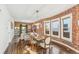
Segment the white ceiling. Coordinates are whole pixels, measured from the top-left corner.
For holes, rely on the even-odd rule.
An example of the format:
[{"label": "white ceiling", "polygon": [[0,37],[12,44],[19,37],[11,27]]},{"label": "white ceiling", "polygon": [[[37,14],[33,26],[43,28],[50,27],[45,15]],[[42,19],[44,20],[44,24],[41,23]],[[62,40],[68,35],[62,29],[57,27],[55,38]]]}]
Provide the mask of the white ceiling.
[{"label": "white ceiling", "polygon": [[[63,11],[68,9],[74,6],[74,4],[8,4],[10,5],[6,5],[7,9],[8,9],[12,17],[14,17],[15,21],[29,22],[33,22],[43,18],[45,18],[56,15],[57,14],[63,12]],[[39,10],[38,15],[37,17],[36,9],[37,10]]]}]

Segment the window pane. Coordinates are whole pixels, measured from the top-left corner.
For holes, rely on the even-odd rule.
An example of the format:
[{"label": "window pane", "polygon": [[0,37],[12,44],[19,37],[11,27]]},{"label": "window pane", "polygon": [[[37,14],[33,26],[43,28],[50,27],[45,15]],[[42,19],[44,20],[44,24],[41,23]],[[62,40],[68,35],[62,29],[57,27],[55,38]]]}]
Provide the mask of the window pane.
[{"label": "window pane", "polygon": [[63,37],[70,38],[70,25],[71,21],[69,20],[71,20],[69,16],[67,19],[66,17],[63,21]]},{"label": "window pane", "polygon": [[47,22],[45,24],[45,33],[48,34],[49,34],[50,28],[50,24],[51,23]]},{"label": "window pane", "polygon": [[59,33],[59,25],[60,25],[59,21],[52,21],[51,26],[52,34],[54,35],[58,35]]}]

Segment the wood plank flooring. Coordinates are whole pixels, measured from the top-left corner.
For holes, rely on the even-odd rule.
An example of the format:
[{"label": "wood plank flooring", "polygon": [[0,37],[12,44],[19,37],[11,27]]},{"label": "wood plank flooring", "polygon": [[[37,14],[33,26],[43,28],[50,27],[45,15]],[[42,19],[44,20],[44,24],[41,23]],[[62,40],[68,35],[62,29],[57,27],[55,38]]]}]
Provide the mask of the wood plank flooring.
[{"label": "wood plank flooring", "polygon": [[[47,49],[43,48],[37,44],[32,44],[31,45],[30,40],[19,39],[19,41],[18,41],[15,39],[14,38],[10,44],[9,42],[9,45],[4,54],[32,54],[34,53],[29,53],[31,52],[35,52],[34,55],[35,53],[38,54],[46,54],[46,50]],[[51,47],[52,45],[52,49],[50,51],[51,54],[56,54],[54,53],[59,54],[65,54],[63,53],[67,54],[71,54],[71,52],[65,50],[64,47],[62,47],[56,44],[52,44]],[[29,49],[30,47],[30,50],[28,52],[26,47],[26,50],[25,48],[27,45]]]}]

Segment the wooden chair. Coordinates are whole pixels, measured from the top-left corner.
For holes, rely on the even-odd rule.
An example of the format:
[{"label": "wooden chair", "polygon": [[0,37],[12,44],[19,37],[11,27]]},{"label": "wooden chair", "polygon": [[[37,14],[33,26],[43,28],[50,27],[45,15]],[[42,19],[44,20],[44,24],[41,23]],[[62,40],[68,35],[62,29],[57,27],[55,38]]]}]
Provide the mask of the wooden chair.
[{"label": "wooden chair", "polygon": [[47,37],[43,43],[39,43],[41,44],[39,45],[47,50],[43,52],[45,53],[49,53],[50,43],[50,37]]},{"label": "wooden chair", "polygon": [[18,54],[22,54],[23,50],[25,46],[25,40],[24,39],[20,39],[17,45],[17,52]]}]

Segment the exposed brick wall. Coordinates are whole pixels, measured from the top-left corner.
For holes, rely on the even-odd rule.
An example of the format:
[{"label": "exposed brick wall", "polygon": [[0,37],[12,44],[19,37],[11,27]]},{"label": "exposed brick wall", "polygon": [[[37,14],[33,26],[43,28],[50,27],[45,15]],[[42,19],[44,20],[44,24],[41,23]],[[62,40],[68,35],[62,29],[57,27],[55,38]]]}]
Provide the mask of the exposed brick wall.
[{"label": "exposed brick wall", "polygon": [[52,20],[56,18],[60,18],[61,20],[61,17],[66,15],[72,13],[72,42],[74,47],[79,48],[79,28],[78,24],[79,16],[79,5],[77,5],[73,7],[67,10],[66,10],[63,12],[57,15],[43,19],[39,21],[35,22],[35,23],[39,23],[40,22],[42,24],[42,28],[39,28],[39,34],[44,35],[44,22],[43,21],[51,19]]},{"label": "exposed brick wall", "polygon": [[41,25],[40,26],[40,30],[39,28],[40,32],[40,35],[44,35],[44,22],[41,21],[40,23]]},{"label": "exposed brick wall", "polygon": [[72,10],[74,11],[73,14],[73,23],[72,24],[73,34],[72,38],[73,36],[73,41],[74,47],[75,47],[79,49],[79,28],[78,24],[79,16],[79,5],[78,5]]},{"label": "exposed brick wall", "polygon": [[[40,35],[44,35],[44,22],[43,21],[37,22],[37,23],[41,23],[39,25],[39,29],[36,30],[36,32]],[[34,27],[36,23],[35,23],[33,23],[32,26],[34,25]]]}]

